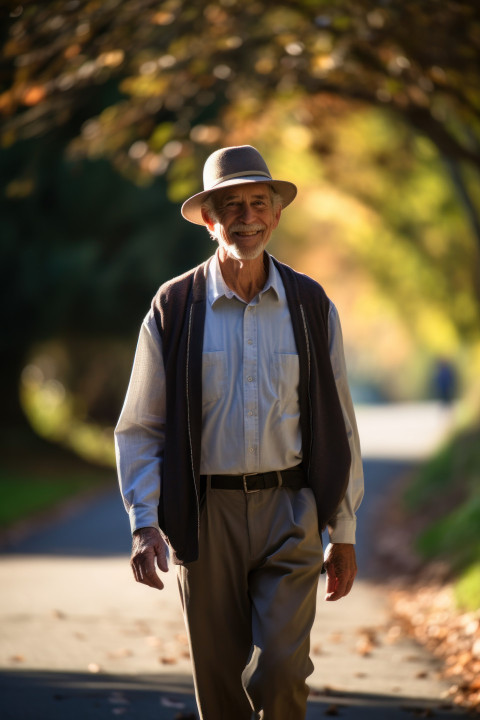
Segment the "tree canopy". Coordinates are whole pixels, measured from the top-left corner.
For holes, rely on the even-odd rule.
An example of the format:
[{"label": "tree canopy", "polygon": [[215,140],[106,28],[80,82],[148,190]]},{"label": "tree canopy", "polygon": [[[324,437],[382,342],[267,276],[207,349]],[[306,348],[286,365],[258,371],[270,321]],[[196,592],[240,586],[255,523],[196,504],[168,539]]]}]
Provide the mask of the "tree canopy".
[{"label": "tree canopy", "polygon": [[[478,171],[480,167],[480,6],[468,0],[378,0],[311,1],[225,0],[216,3],[173,0],[27,0],[8,3],[10,14],[1,27],[0,94],[0,181],[4,187],[0,214],[3,327],[0,344],[6,377],[18,377],[32,343],[61,336],[70,346],[66,374],[81,356],[75,335],[132,335],[158,283],[203,259],[209,242],[199,229],[179,222],[178,203],[200,187],[202,161],[218,145],[258,141],[272,168],[303,184],[306,194],[300,213],[305,217],[301,263],[317,262],[318,226],[322,226],[322,275],[330,258],[342,300],[342,278],[350,278],[357,292],[351,315],[370,324],[370,335],[384,337],[385,355],[395,346],[388,329],[403,324],[431,353],[476,337],[478,309],[472,299],[479,286],[468,228],[480,242]],[[342,222],[336,224],[318,201],[320,191],[328,195]],[[299,252],[298,234],[286,215],[281,230]],[[447,172],[464,206],[464,219],[444,182]],[[17,382],[7,381],[4,396],[16,402]],[[87,397],[83,379],[64,378]],[[389,293],[398,306],[394,311],[387,301]],[[383,319],[374,316],[382,302]],[[102,420],[111,411],[97,411]]]},{"label": "tree canopy", "polygon": [[[218,142],[222,106],[235,106],[245,114],[260,112],[264,102],[297,93],[300,99],[329,94],[393,109],[435,143],[443,156],[480,168],[479,122],[480,102],[480,6],[471,0],[382,0],[343,0],[316,2],[309,0],[222,0],[216,3],[173,0],[50,0],[46,2],[27,1],[11,4],[9,23],[4,29],[0,109],[5,117],[1,137],[4,148],[19,138],[38,136],[68,123],[72,155],[107,156],[124,172],[139,179],[165,173],[174,161],[183,157],[186,169],[200,147]],[[314,125],[323,112],[321,104],[309,104],[305,122]]]}]

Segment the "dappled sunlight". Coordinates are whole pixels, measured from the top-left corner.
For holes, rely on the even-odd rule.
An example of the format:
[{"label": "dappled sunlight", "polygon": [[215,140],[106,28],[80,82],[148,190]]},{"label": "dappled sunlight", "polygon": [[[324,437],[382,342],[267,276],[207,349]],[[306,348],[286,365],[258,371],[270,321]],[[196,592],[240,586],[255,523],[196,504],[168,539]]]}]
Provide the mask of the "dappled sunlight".
[{"label": "dappled sunlight", "polygon": [[95,423],[82,421],[75,412],[75,402],[72,395],[58,379],[45,377],[41,367],[32,363],[25,367],[22,374],[20,393],[24,410],[33,429],[42,437],[64,446],[90,462],[114,467],[115,461],[113,442],[113,428],[103,427]]}]

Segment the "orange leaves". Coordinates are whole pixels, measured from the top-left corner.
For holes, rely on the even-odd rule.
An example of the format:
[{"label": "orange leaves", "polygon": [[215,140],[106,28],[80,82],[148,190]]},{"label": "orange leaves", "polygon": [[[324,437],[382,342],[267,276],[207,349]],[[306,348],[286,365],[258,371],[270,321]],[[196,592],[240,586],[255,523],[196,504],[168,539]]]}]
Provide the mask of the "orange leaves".
[{"label": "orange leaves", "polygon": [[448,694],[454,702],[471,709],[480,710],[480,613],[462,613],[455,610],[449,588],[432,586],[412,591],[403,590],[394,592],[392,596],[395,613],[400,617],[408,634],[424,645],[435,655],[443,660],[445,667],[443,675],[452,682]]},{"label": "orange leaves", "polygon": [[154,25],[164,26],[169,25],[174,22],[175,18],[174,14],[170,12],[166,11],[158,11],[152,16],[151,21]]},{"label": "orange leaves", "polygon": [[31,85],[26,88],[23,94],[22,99],[23,104],[28,106],[32,106],[36,105],[45,99],[46,95],[47,95],[46,91],[45,86],[39,85]]}]

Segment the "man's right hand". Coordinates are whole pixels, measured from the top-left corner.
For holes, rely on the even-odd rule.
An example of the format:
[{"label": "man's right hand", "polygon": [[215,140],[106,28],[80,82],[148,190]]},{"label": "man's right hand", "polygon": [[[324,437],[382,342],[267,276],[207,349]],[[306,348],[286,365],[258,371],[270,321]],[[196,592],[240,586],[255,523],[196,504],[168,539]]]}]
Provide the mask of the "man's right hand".
[{"label": "man's right hand", "polygon": [[155,568],[155,557],[159,569],[164,572],[168,572],[167,555],[167,547],[158,530],[152,527],[147,527],[136,530],[133,535],[132,546],[131,565],[136,581],[157,589],[161,590],[164,586]]}]

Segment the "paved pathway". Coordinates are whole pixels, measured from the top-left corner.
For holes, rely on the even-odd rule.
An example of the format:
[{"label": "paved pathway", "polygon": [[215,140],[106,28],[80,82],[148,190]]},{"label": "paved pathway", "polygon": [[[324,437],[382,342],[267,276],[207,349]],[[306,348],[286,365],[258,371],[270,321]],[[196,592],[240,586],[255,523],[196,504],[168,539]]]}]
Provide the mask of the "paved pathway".
[{"label": "paved pathway", "polygon": [[[0,555],[0,718],[16,720],[104,720],[115,717],[167,720],[196,716],[186,639],[177,594],[174,570],[166,574],[166,589],[160,593],[132,582],[128,561],[129,543],[127,523],[112,479],[112,491],[94,502],[76,507],[52,524],[18,540]],[[312,656],[315,664],[307,720],[332,715],[358,720],[407,718],[433,712],[439,717],[463,718],[465,713],[442,706],[442,696],[447,688],[438,678],[438,664],[412,641],[403,639],[389,617],[382,583],[374,579],[369,559],[378,501],[397,477],[422,455],[417,444],[411,458],[405,448],[386,457],[382,436],[390,437],[386,423],[392,417],[398,431],[398,415],[389,408],[379,409],[374,422],[371,408],[358,412],[361,437],[365,439],[367,497],[359,516],[358,554],[361,571],[351,596],[337,603],[322,602],[323,579],[320,586],[317,618],[312,635]],[[443,432],[448,422],[435,405],[422,415],[421,425],[429,444]],[[415,407],[409,415],[404,406],[398,409],[406,426],[415,421]]]}]

